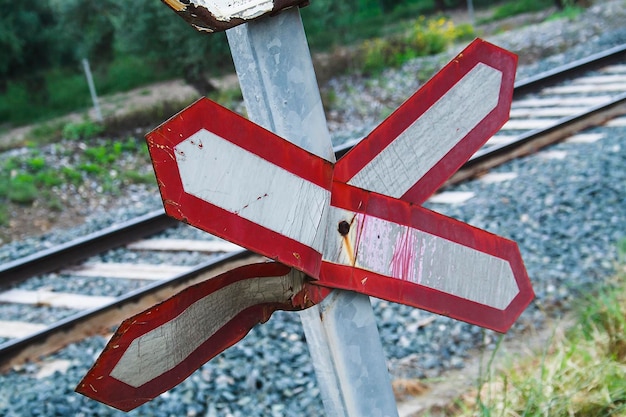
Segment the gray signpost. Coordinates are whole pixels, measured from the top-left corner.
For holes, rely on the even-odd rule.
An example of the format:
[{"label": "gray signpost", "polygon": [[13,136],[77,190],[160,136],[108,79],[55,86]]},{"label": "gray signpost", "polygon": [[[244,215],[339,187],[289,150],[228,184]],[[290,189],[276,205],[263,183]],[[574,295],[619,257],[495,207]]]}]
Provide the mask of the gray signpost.
[{"label": "gray signpost", "polygon": [[[266,17],[226,30],[249,118],[258,124],[312,153],[333,162],[335,158],[309,50],[298,8],[291,8],[274,17]],[[369,298],[365,295],[335,289],[323,302],[300,313],[327,416],[397,416],[397,409],[383,351]]]}]

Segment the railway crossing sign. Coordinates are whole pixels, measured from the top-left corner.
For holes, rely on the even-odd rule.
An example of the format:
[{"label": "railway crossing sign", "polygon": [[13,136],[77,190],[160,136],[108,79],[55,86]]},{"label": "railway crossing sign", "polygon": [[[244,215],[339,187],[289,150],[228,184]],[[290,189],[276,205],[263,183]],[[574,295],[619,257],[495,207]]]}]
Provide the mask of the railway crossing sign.
[{"label": "railway crossing sign", "polygon": [[96,363],[76,389],[80,393],[124,411],[129,411],[177,385],[202,365],[244,337],[254,325],[267,321],[275,310],[298,310],[321,300],[328,292],[322,287],[309,286],[305,274],[279,263],[272,262],[242,266],[185,289],[173,297],[123,322]]},{"label": "railway crossing sign", "polygon": [[[516,63],[515,55],[477,39],[379,126],[335,164],[310,153],[209,100],[201,99],[146,136],[166,212],[171,216],[265,256],[277,262],[230,271],[202,287],[176,295],[172,300],[126,321],[77,390],[120,409],[131,409],[173,386],[207,360],[242,338],[254,324],[266,320],[274,309],[299,310],[321,301],[330,289],[345,289],[427,310],[502,332],[506,331],[535,296],[516,243],[426,209],[420,205],[506,122],[511,104]],[[171,322],[184,315],[187,325],[192,317],[219,323],[180,350],[162,349],[163,340],[173,340]],[[290,290],[268,298],[249,291],[230,290],[244,284],[263,289],[266,282]],[[236,306],[227,316],[206,307],[209,299],[222,304],[230,293]],[[119,400],[120,389],[120,382],[130,394]],[[154,348],[138,352],[137,343]],[[128,365],[137,360],[139,368]]]}]

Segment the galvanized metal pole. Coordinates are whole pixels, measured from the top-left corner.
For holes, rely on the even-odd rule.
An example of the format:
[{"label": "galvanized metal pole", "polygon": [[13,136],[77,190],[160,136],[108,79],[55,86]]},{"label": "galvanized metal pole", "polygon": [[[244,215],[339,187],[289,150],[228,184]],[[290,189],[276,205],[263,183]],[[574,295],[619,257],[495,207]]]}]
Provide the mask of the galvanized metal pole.
[{"label": "galvanized metal pole", "polygon": [[474,25],[475,23],[475,16],[474,11],[473,0],[467,0],[468,9],[468,13],[471,24]]},{"label": "galvanized metal pole", "polygon": [[101,112],[97,95],[89,63],[87,59],[82,59],[82,63],[83,67],[87,80],[94,108],[97,120],[101,122],[103,121],[103,117]]},{"label": "galvanized metal pole", "polygon": [[[334,162],[331,141],[307,43],[298,8],[290,8],[273,17],[266,17],[228,30],[227,34],[249,117],[253,121],[316,155]],[[394,416],[398,414],[383,351],[369,298],[365,295],[344,291],[335,290],[319,305],[301,312],[301,317],[327,416],[339,417]]]}]

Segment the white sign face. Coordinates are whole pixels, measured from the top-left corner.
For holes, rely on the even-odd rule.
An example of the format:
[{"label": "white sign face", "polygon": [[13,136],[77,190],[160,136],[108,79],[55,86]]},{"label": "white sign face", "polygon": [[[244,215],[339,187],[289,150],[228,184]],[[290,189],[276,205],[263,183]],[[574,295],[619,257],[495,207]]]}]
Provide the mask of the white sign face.
[{"label": "white sign face", "polygon": [[196,6],[205,8],[218,20],[227,22],[234,18],[249,20],[260,16],[273,10],[274,6],[273,0],[196,0],[190,2]]}]

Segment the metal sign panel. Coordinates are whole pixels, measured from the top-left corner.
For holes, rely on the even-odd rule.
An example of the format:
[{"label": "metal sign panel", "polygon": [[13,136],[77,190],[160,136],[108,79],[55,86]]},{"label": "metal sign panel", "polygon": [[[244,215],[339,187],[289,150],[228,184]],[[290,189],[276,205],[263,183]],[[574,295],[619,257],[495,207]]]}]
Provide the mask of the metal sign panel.
[{"label": "metal sign panel", "polygon": [[514,242],[408,202],[369,192],[339,183],[334,183],[326,244],[319,280],[316,284],[356,291],[387,300],[416,307],[505,333],[533,298],[533,291],[517,246]]},{"label": "metal sign panel", "polygon": [[289,7],[298,6],[303,6],[308,4],[308,0],[161,0],[166,4],[193,27],[199,31],[210,32],[222,31],[268,14],[273,14]]},{"label": "metal sign panel", "polygon": [[177,385],[203,364],[243,338],[254,325],[267,321],[275,310],[299,310],[320,301],[328,291],[320,287],[312,287],[307,284],[304,274],[284,265],[272,262],[240,267],[185,289],[173,297],[123,322],[94,365],[75,390],[80,393],[124,411],[129,411]]},{"label": "metal sign panel", "polygon": [[319,231],[324,229],[323,221],[329,204],[333,168],[331,163],[308,152],[209,100],[204,97],[150,133],[147,140],[165,209],[169,215],[263,255],[300,270],[312,276],[318,276],[324,236]]},{"label": "metal sign panel", "polygon": [[337,163],[334,176],[337,180],[365,189],[418,204],[422,203],[429,197],[453,174],[492,136],[501,128],[508,119],[512,98],[517,59],[514,54],[478,39],[472,43],[440,71]]}]

